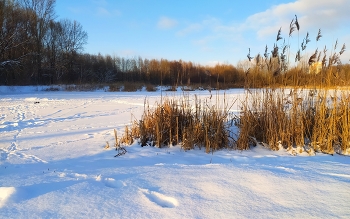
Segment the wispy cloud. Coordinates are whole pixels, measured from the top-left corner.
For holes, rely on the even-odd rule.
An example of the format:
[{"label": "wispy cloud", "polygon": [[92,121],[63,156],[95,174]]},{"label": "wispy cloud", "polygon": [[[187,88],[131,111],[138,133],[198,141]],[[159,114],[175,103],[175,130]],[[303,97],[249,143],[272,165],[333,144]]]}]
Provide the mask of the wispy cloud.
[{"label": "wispy cloud", "polygon": [[193,36],[197,39],[192,39],[192,43],[197,46],[198,46],[201,51],[206,52],[212,52],[214,47],[210,44],[220,42],[226,42],[235,40],[240,35],[237,35],[237,27],[233,25],[229,24],[224,24],[220,19],[213,17],[208,17],[200,22],[189,24],[184,28],[177,32],[176,35],[180,37],[191,37]]},{"label": "wispy cloud", "polygon": [[170,29],[176,26],[179,23],[174,19],[172,19],[164,16],[160,18],[157,24],[157,27],[161,29]]},{"label": "wispy cloud", "polygon": [[109,10],[103,7],[98,7],[96,10],[96,15],[98,16],[105,17],[120,16],[121,16],[121,12],[118,10]]},{"label": "wispy cloud", "polygon": [[301,25],[301,30],[309,30],[321,28],[325,30],[333,30],[345,24],[350,18],[350,5],[348,0],[320,0],[316,2],[313,0],[297,0],[297,1],[274,6],[262,12],[251,15],[246,20],[240,27],[243,31],[249,29],[256,30],[258,37],[262,38],[276,34],[276,31],[281,27],[288,27],[291,20],[296,14]]},{"label": "wispy cloud", "polygon": [[96,16],[101,17],[106,17],[121,16],[121,12],[118,10],[111,8],[109,8],[109,5],[107,0],[90,0],[93,4],[94,5],[94,9],[93,9]]},{"label": "wispy cloud", "polygon": [[317,33],[317,29],[321,28],[323,33],[330,32],[334,30],[339,30],[339,27],[345,27],[350,19],[350,7],[349,0],[320,0],[316,2],[313,0],[297,0],[293,2],[276,5],[269,8],[264,11],[250,15],[247,19],[240,23],[233,21],[230,23],[223,23],[220,19],[212,17],[207,18],[199,22],[189,24],[184,28],[176,33],[178,36],[185,37],[193,36],[194,37],[199,37],[191,42],[201,48],[208,48],[211,43],[226,41],[228,46],[229,42],[234,42],[231,45],[243,42],[250,38],[254,41],[275,37],[280,27],[282,27],[282,32],[287,35],[289,30],[289,24],[296,14],[301,27],[301,33],[303,34],[309,31]]},{"label": "wispy cloud", "polygon": [[202,31],[213,32],[218,32],[222,29],[228,29],[232,27],[230,27],[224,26],[219,19],[213,17],[209,17],[199,22],[195,23],[191,23],[189,24],[184,28],[177,32],[178,37],[179,36],[183,36],[190,35],[190,34]]},{"label": "wispy cloud", "polygon": [[180,36],[185,36],[194,32],[197,32],[203,29],[203,25],[199,23],[195,23],[188,25],[188,26],[181,30],[177,32],[177,35]]}]

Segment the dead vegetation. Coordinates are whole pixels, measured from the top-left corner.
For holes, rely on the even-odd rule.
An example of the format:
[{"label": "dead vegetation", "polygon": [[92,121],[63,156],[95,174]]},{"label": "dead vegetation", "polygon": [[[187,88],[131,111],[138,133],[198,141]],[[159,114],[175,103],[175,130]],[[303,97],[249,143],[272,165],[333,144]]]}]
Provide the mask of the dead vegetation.
[{"label": "dead vegetation", "polygon": [[[310,40],[308,32],[303,40],[295,58],[296,66],[290,68],[290,45],[285,41],[279,46],[278,41],[283,40],[280,28],[271,54],[266,47],[263,57],[259,53],[255,58],[251,56],[249,48],[248,60],[255,63],[252,68],[248,68],[245,73],[245,98],[241,103],[241,113],[233,120],[230,116],[229,111],[233,103],[228,103],[225,98],[220,106],[218,95],[215,104],[211,105],[207,99],[203,101],[196,97],[191,103],[186,95],[180,100],[165,99],[152,110],[146,103],[142,119],[134,122],[131,127],[126,127],[123,142],[131,144],[135,138],[144,146],[166,147],[179,144],[185,150],[196,148],[204,148],[207,153],[226,148],[246,150],[255,145],[260,144],[271,150],[278,150],[285,149],[294,155],[302,153],[313,155],[317,152],[329,154],[339,153],[345,155],[350,155],[350,92],[346,90],[339,90],[333,85],[340,84],[346,87],[349,76],[349,69],[341,64],[340,57],[346,49],[345,43],[337,53],[337,41],[328,55],[326,47],[321,51],[316,50],[308,59],[307,63],[302,63],[302,56]],[[290,23],[289,38],[296,29],[299,33],[300,28],[297,17]],[[322,63],[322,67],[317,74],[310,72],[308,68],[318,62]],[[236,137],[231,130],[234,123],[239,129]],[[322,36],[320,29],[315,41],[319,41]]]},{"label": "dead vegetation", "polygon": [[168,147],[168,146],[180,144],[184,150],[188,150],[196,148],[200,149],[204,148],[207,153],[215,151],[224,148],[233,148],[234,144],[233,136],[230,128],[232,125],[229,110],[233,102],[228,103],[224,100],[220,105],[217,101],[215,105],[212,105],[209,99],[201,101],[196,95],[193,101],[189,96],[185,96],[181,99],[177,100],[172,100],[168,98],[157,104],[152,110],[146,102],[142,118],[138,121],[134,121],[130,127],[126,127],[122,142],[127,144],[131,144],[133,139],[137,139],[142,146]]},{"label": "dead vegetation", "polygon": [[[240,129],[237,141],[237,148],[243,150],[249,149],[252,145],[261,144],[272,150],[278,150],[284,148],[294,154],[306,152],[312,155],[316,152],[331,154],[337,153],[342,154],[349,154],[350,150],[349,132],[350,124],[349,112],[350,108],[350,101],[349,92],[345,90],[339,91],[333,84],[346,84],[345,78],[340,77],[341,70],[344,77],[348,74],[341,64],[340,57],[346,49],[345,43],[337,53],[337,40],[328,57],[326,47],[321,51],[316,50],[308,59],[307,65],[301,62],[304,51],[310,41],[308,32],[302,42],[301,47],[296,53],[295,61],[297,65],[289,70],[290,50],[290,45],[283,42],[279,48],[278,41],[282,40],[280,28],[278,32],[276,42],[269,56],[267,45],[263,58],[259,54],[253,59],[250,54],[250,49],[247,56],[249,60],[256,62],[254,69],[247,73],[259,74],[263,72],[268,79],[270,85],[265,88],[253,90],[250,86],[256,87],[257,82],[253,81],[258,77],[247,78],[246,86],[246,97],[242,104],[242,112],[237,123]],[[322,68],[318,74],[309,73],[309,67],[317,62],[322,63]],[[289,36],[300,27],[296,17],[291,21]],[[315,41],[319,41],[322,36],[320,29]],[[290,85],[290,79],[294,85],[286,89],[283,85]],[[305,80],[308,82],[307,89],[303,88]]]},{"label": "dead vegetation", "polygon": [[258,89],[260,90],[247,91],[247,99],[244,103],[242,112],[239,118],[238,125],[240,129],[240,134],[237,140],[237,148],[243,150],[249,149],[250,146],[260,143],[272,150],[286,149],[294,154],[297,153],[308,152],[311,156],[315,152],[320,152],[330,154],[338,153],[343,154],[348,154],[350,150],[350,137],[349,133],[350,129],[350,95],[348,91],[325,90],[281,89]]}]

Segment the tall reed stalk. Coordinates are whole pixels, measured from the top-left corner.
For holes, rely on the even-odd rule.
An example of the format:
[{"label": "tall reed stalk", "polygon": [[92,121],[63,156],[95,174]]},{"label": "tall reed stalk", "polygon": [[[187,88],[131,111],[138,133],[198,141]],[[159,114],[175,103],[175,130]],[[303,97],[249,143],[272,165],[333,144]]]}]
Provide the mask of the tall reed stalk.
[{"label": "tall reed stalk", "polygon": [[[340,93],[335,89],[330,89],[331,85],[339,78],[338,74],[339,70],[337,66],[341,65],[340,56],[345,50],[345,43],[339,52],[336,52],[337,41],[333,48],[330,56],[328,65],[326,65],[326,49],[324,49],[324,56],[322,62],[322,71],[318,74],[313,74],[309,72],[309,68],[301,64],[299,68],[295,68],[295,74],[292,75],[294,86],[287,88],[278,85],[276,82],[281,81],[283,85],[290,76],[289,65],[290,55],[290,48],[288,51],[288,58],[285,54],[285,47],[284,42],[279,48],[278,41],[282,39],[280,28],[270,56],[267,52],[267,45],[264,53],[265,61],[265,66],[255,66],[258,68],[267,70],[266,74],[270,75],[267,88],[252,90],[249,85],[257,83],[250,81],[247,77],[246,96],[242,104],[242,112],[240,115],[238,124],[240,129],[237,141],[237,148],[243,150],[248,149],[251,145],[261,144],[272,150],[278,150],[284,148],[294,154],[306,152],[313,155],[315,151],[330,154],[336,153],[349,154],[350,149],[350,119],[349,114],[350,99],[348,90]],[[307,33],[295,58],[297,64],[302,61],[301,51],[305,51],[307,45],[310,41],[309,37],[309,33]],[[314,82],[313,88],[305,89],[299,86],[303,84],[303,78],[299,75],[305,75],[309,78],[313,78]],[[308,60],[309,67],[320,60],[321,54],[317,49]],[[298,29],[298,37],[300,28],[297,17],[291,21],[289,36],[293,33],[294,29]],[[320,29],[315,41],[317,41],[322,37]],[[250,56],[250,48],[248,56],[249,61],[255,59]],[[256,58],[260,58],[259,54]]]}]

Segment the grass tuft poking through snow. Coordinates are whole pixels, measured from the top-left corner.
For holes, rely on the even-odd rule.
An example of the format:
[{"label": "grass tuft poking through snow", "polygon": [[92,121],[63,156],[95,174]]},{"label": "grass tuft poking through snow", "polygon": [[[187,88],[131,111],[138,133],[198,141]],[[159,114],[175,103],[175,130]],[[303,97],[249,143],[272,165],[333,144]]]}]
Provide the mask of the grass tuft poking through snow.
[{"label": "grass tuft poking through snow", "polygon": [[133,139],[139,139],[141,146],[147,146],[166,147],[179,144],[185,150],[190,150],[196,148],[204,148],[207,153],[216,151],[225,148],[233,148],[235,144],[231,130],[233,124],[229,112],[235,101],[227,102],[225,94],[221,104],[218,98],[214,106],[206,99],[202,100],[195,96],[194,100],[190,100],[189,96],[184,95],[181,100],[171,100],[167,98],[163,101],[151,109],[148,104],[144,110],[141,120],[133,122],[131,128],[126,127],[121,143],[132,144]]}]

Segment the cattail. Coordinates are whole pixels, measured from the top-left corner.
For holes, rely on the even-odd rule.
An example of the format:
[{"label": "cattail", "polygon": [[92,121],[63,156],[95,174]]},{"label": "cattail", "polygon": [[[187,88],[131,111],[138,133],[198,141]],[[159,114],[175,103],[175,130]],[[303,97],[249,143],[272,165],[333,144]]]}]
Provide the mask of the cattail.
[{"label": "cattail", "polygon": [[301,57],[300,53],[300,49],[299,49],[296,55],[295,62],[300,61]]},{"label": "cattail", "polygon": [[325,54],[326,54],[328,50],[327,49],[325,45],[323,52]]},{"label": "cattail", "polygon": [[275,57],[273,58],[278,57],[278,51],[279,49],[277,45],[275,43],[272,52],[271,50],[272,54],[272,57]]},{"label": "cattail", "polygon": [[255,57],[251,57],[250,54],[250,47],[249,49],[249,53],[247,55],[248,60],[250,61]]},{"label": "cattail", "polygon": [[286,55],[287,45],[284,45],[282,51],[281,55],[280,53],[280,58],[283,64],[283,68],[284,67],[287,65],[285,64],[286,60]]},{"label": "cattail", "polygon": [[245,72],[246,77],[250,72],[250,68],[248,68]]},{"label": "cattail", "polygon": [[309,38],[309,33],[308,31],[305,39],[305,47],[311,40]]},{"label": "cattail", "polygon": [[319,29],[316,39],[316,41],[319,41],[322,36],[321,33],[321,29]]},{"label": "cattail", "polygon": [[268,51],[267,53],[268,49],[267,45],[266,44],[264,55],[265,59],[269,58],[268,57]]},{"label": "cattail", "polygon": [[324,55],[322,61],[322,68],[325,68],[327,63],[327,56],[324,52]]},{"label": "cattail", "polygon": [[276,42],[280,40],[281,38],[282,40],[281,33],[281,26],[280,28],[277,35]]},{"label": "cattail", "polygon": [[290,27],[289,36],[290,38],[292,34],[295,30],[294,20],[293,18],[290,24]]},{"label": "cattail", "polygon": [[280,57],[282,62],[284,63],[286,59],[286,55],[282,53],[281,53]]},{"label": "cattail", "polygon": [[334,50],[336,50],[338,42],[338,38],[335,43]]},{"label": "cattail", "polygon": [[315,53],[310,57],[308,62],[309,66],[313,63],[315,62],[316,57],[318,53],[318,49],[316,49]]},{"label": "cattail", "polygon": [[281,52],[281,57],[282,65],[285,66],[286,60],[286,55],[282,53]]},{"label": "cattail", "polygon": [[346,49],[345,42],[342,47],[340,53],[339,51],[339,55],[342,55],[345,51]]},{"label": "cattail", "polygon": [[333,65],[340,61],[339,56],[338,54],[334,53],[329,59],[329,66]]},{"label": "cattail", "polygon": [[257,67],[259,65],[261,60],[261,56],[260,53],[255,57],[256,65]]},{"label": "cattail", "polygon": [[302,50],[303,52],[306,48],[306,45],[305,40],[304,38],[303,41],[301,45]]},{"label": "cattail", "polygon": [[300,30],[300,26],[298,22],[297,15],[295,15],[295,24],[298,31]]},{"label": "cattail", "polygon": [[320,60],[321,54],[323,52],[320,51],[317,58],[317,62],[321,61]]},{"label": "cattail", "polygon": [[284,55],[286,53],[287,45],[284,45],[282,52]]}]

